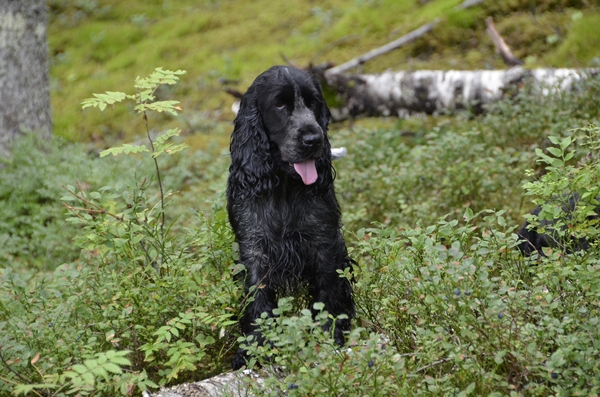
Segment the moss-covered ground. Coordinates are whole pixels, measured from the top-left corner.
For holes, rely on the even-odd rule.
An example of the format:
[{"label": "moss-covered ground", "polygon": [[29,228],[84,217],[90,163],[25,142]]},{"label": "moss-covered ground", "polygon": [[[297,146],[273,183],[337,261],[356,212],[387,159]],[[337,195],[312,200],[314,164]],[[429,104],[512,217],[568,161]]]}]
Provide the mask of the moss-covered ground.
[{"label": "moss-covered ground", "polygon": [[[54,133],[73,141],[95,142],[98,147],[110,146],[124,139],[133,139],[143,132],[141,121],[132,118],[126,108],[116,108],[107,114],[94,111],[82,111],[79,102],[97,92],[127,90],[136,76],[145,76],[156,67],[188,71],[174,92],[162,92],[163,96],[181,100],[183,111],[180,120],[153,119],[153,126],[159,130],[171,125],[182,127],[189,143],[196,148],[204,148],[211,143],[226,146],[233,116],[230,106],[234,99],[223,91],[227,87],[243,91],[258,73],[272,65],[284,62],[282,55],[299,66],[328,61],[341,63],[388,42],[436,18],[441,20],[433,32],[410,44],[367,63],[363,72],[378,72],[387,69],[465,69],[505,67],[485,32],[485,18],[492,15],[500,32],[517,55],[526,61],[526,66],[587,67],[598,55],[600,32],[600,9],[594,0],[514,0],[498,2],[486,1],[470,9],[457,10],[461,0],[307,0],[291,2],[259,0],[248,1],[218,0],[195,1],[187,0],[118,1],[114,0],[51,0],[50,50]],[[366,125],[386,123],[380,120],[366,120]]]}]

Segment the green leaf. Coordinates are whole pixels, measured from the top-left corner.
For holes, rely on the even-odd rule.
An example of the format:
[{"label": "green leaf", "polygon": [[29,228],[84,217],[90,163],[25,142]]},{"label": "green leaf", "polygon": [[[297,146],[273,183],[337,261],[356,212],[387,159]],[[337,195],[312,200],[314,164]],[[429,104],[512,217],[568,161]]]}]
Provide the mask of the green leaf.
[{"label": "green leaf", "polygon": [[471,208],[469,207],[467,207],[463,215],[463,219],[467,222],[473,219],[473,212]]},{"label": "green leaf", "polygon": [[554,147],[549,147],[548,150],[550,153],[556,157],[562,157],[563,151],[559,149]]},{"label": "green leaf", "polygon": [[571,151],[567,153],[564,158],[564,161],[568,161],[574,157],[575,151]]},{"label": "green leaf", "polygon": [[102,366],[104,369],[108,371],[116,374],[120,374],[122,373],[122,369],[117,365],[111,362],[112,363],[107,363]]},{"label": "green leaf", "polygon": [[569,146],[571,145],[572,141],[572,137],[566,137],[560,142],[560,146],[563,151]]},{"label": "green leaf", "polygon": [[144,145],[138,145],[124,144],[123,146],[114,148],[110,148],[105,150],[100,153],[100,157],[104,157],[110,154],[114,156],[121,154],[138,153],[147,152],[150,150]]},{"label": "green leaf", "polygon": [[95,368],[98,366],[98,362],[95,360],[93,360],[89,359],[91,360],[85,360],[84,363],[84,365],[89,369],[87,370]]},{"label": "green leaf", "polygon": [[555,145],[559,145],[560,140],[559,139],[557,136],[549,136],[548,138],[551,142],[552,143]]},{"label": "green leaf", "polygon": [[171,129],[157,137],[154,146],[155,152],[151,155],[155,158],[164,152],[170,155],[180,151],[188,147],[188,145],[184,143],[175,145],[175,144],[167,142],[171,137],[177,136],[181,133],[179,129]]},{"label": "green leaf", "polygon": [[82,374],[88,372],[89,370],[86,366],[79,364],[77,364],[72,366],[72,370],[76,372],[77,373]]},{"label": "green leaf", "polygon": [[419,309],[418,306],[414,306],[410,308],[407,312],[407,313],[411,315],[415,315],[419,313]]},{"label": "green leaf", "polygon": [[473,382],[469,384],[469,386],[465,389],[467,395],[472,393],[475,390],[476,384]]},{"label": "green leaf", "polygon": [[177,136],[179,136],[181,130],[177,128],[175,129],[170,129],[156,137],[155,144],[161,146],[159,145],[163,145],[166,141],[172,137]]},{"label": "green leaf", "polygon": [[13,392],[15,395],[24,394],[28,394],[32,391],[36,389],[50,389],[59,387],[59,385],[50,383],[42,383],[40,384],[18,384],[14,386]]},{"label": "green leaf", "polygon": [[133,108],[140,113],[148,110],[155,111],[160,113],[163,112],[168,113],[174,116],[178,115],[176,111],[181,109],[175,105],[179,104],[179,101],[170,100],[168,101],[160,101],[147,103],[145,102],[137,105]]},{"label": "green leaf", "polygon": [[94,385],[95,383],[95,379],[94,375],[90,372],[88,372],[83,374],[82,373],[81,377],[87,385]]},{"label": "green leaf", "polygon": [[498,351],[495,355],[494,360],[496,364],[502,364],[504,361],[504,356],[506,355],[507,351],[505,350],[500,350],[502,351]]},{"label": "green leaf", "polygon": [[99,377],[101,377],[108,381],[111,378],[106,370],[106,366],[109,365],[115,365],[113,364],[107,363],[103,365],[95,368],[91,371],[93,374]]},{"label": "green leaf", "polygon": [[107,105],[111,105],[122,101],[127,98],[126,94],[122,92],[114,92],[108,91],[104,94],[93,94],[95,98],[89,98],[82,101],[82,109],[89,107],[98,107],[101,111],[105,109]]}]

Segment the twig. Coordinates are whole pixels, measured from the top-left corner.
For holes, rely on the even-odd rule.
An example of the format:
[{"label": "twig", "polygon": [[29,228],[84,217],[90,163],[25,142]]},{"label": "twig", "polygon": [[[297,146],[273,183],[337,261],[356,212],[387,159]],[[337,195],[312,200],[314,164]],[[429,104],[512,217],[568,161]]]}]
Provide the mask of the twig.
[{"label": "twig", "polygon": [[[30,385],[34,383],[30,380],[24,377],[10,367],[11,366],[7,363],[2,354],[2,350],[0,347],[0,359],[5,367],[19,379],[23,382],[24,382]],[[33,390],[33,392],[39,396],[43,395],[37,392],[38,391]]]},{"label": "twig", "polygon": [[430,31],[439,23],[439,19],[436,18],[434,21],[424,25],[417,29],[387,44],[342,64],[325,71],[325,76],[327,80],[333,75],[345,72],[350,69],[361,65],[376,57],[385,54],[406,44],[424,35]]},{"label": "twig", "polygon": [[507,65],[512,66],[522,65],[523,61],[516,57],[512,52],[495,27],[492,17],[488,17],[485,21],[487,27],[486,32],[490,37],[497,51],[501,56]]},{"label": "twig", "polygon": [[[355,67],[360,66],[374,58],[387,53],[404,45],[424,35],[432,30],[439,23],[439,19],[435,18],[432,22],[428,23],[393,41],[385,45],[360,56],[333,68],[327,70],[323,73],[327,82],[329,82],[334,75],[343,73]],[[458,9],[465,9],[481,3],[485,0],[465,0],[464,2],[455,8]]]},{"label": "twig", "polygon": [[[157,176],[157,180],[159,185],[160,192],[161,208],[161,220],[160,227],[161,239],[161,243],[164,242],[164,231],[165,217],[164,196],[164,192],[161,177],[160,170],[158,164],[157,158],[152,155],[154,163]],[[143,117],[146,129],[148,139],[150,143],[152,153],[154,154],[155,152],[154,144],[150,134],[147,115],[145,111],[143,113]],[[162,253],[164,254],[164,250]]]},{"label": "twig", "polygon": [[434,366],[445,363],[452,360],[449,358],[446,358],[439,360],[427,365],[420,368],[415,371],[415,373],[417,373],[427,369]]},{"label": "twig", "polygon": [[[90,201],[85,197],[81,195],[81,196],[67,188],[68,187],[63,186],[64,189],[75,197],[91,207],[95,207],[97,209],[88,208],[84,208],[71,206],[64,203],[63,204],[68,210],[72,212],[77,216],[83,219],[82,217],[78,215],[76,211],[85,211],[89,213],[95,213],[104,214],[114,218],[117,220],[121,221],[124,219],[120,216],[118,216],[106,210],[100,206],[95,204]],[[78,183],[78,187],[82,190],[80,186]]]},{"label": "twig", "polygon": [[475,5],[477,5],[483,2],[485,0],[465,0],[464,2],[454,8],[457,9],[465,9]]},{"label": "twig", "polygon": [[333,48],[339,45],[360,37],[360,35],[358,34],[351,34],[353,35],[348,35],[334,41],[328,44],[312,56],[310,62],[309,60],[309,64],[313,64],[315,59],[321,55],[327,52]]},{"label": "twig", "polygon": [[280,55],[286,64],[292,67],[299,68],[301,67],[297,65],[293,62],[282,52],[280,52]]}]

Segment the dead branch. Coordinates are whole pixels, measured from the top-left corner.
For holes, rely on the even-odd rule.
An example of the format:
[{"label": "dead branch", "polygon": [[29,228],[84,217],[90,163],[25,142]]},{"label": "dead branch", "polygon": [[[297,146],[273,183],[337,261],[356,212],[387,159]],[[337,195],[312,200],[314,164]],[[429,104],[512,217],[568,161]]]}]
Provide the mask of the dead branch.
[{"label": "dead branch", "polygon": [[[372,59],[396,49],[424,35],[432,30],[439,23],[439,19],[437,17],[435,20],[422,26],[399,38],[385,45],[337,66],[325,71],[324,76],[327,83],[332,85],[333,76],[336,75],[341,74],[355,67],[360,66]],[[485,0],[467,0],[454,8],[459,9],[465,9],[482,3]]]},{"label": "dead branch", "polygon": [[297,68],[301,68],[301,67],[293,62],[282,52],[280,52],[280,55],[286,64],[293,67]]},{"label": "dead branch", "polygon": [[439,20],[435,19],[434,21],[422,26],[419,28],[385,45],[342,64],[325,71],[325,77],[328,82],[331,78],[334,75],[343,73],[353,68],[361,65],[376,57],[385,54],[406,44],[424,35],[433,29],[438,24]]},{"label": "dead branch", "polygon": [[312,56],[310,62],[309,60],[309,64],[313,64],[314,62],[318,57],[339,45],[343,44],[349,41],[359,38],[361,36],[358,34],[351,34],[353,35],[348,35],[336,40],[335,40],[327,45]]},{"label": "dead branch", "polygon": [[492,17],[489,17],[485,20],[487,28],[486,31],[492,40],[495,46],[497,51],[501,56],[507,65],[511,66],[515,66],[522,65],[524,61],[522,61],[514,55],[495,27]]},{"label": "dead branch", "polygon": [[485,0],[465,0],[464,2],[454,8],[457,9],[465,9],[475,5],[477,5],[483,2]]}]

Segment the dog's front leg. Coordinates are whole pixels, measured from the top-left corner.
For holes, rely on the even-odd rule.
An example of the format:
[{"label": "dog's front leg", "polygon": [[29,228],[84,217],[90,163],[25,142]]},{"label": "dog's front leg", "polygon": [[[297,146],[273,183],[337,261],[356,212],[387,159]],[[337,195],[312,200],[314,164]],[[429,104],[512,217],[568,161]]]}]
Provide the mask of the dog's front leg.
[{"label": "dog's front leg", "polygon": [[[243,334],[247,336],[252,334],[254,337],[252,343],[256,342],[260,345],[264,344],[264,339],[256,323],[256,319],[261,317],[262,313],[266,312],[269,317],[273,317],[273,310],[276,306],[276,295],[274,289],[267,285],[260,283],[265,278],[256,276],[257,272],[253,272],[248,267],[248,276],[246,280],[246,293],[244,298],[245,306],[240,322],[240,327]],[[246,365],[248,355],[246,349],[240,348],[236,354],[232,364],[233,369],[236,370]]]},{"label": "dog's front leg", "polygon": [[[312,299],[311,308],[313,315],[317,315],[313,307],[314,303],[321,302],[325,305],[325,309],[331,316],[336,317],[345,314],[348,318],[336,320],[333,334],[335,342],[341,346],[345,343],[345,339],[344,332],[350,331],[351,320],[355,315],[355,308],[352,293],[352,287],[350,281],[346,278],[341,277],[333,268],[332,270],[318,274],[311,283],[311,291]],[[333,321],[329,320],[325,328],[330,329]]]}]

